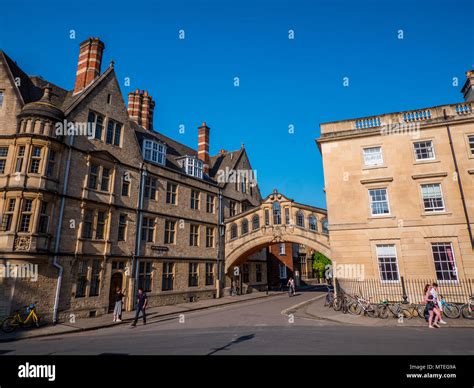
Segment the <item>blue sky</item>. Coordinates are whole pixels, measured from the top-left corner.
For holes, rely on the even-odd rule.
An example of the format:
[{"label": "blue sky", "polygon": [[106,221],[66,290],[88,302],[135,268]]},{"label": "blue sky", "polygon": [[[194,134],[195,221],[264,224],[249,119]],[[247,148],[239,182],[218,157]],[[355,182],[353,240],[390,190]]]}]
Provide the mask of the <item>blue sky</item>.
[{"label": "blue sky", "polygon": [[[197,1],[79,1],[2,1],[0,20],[0,47],[28,73],[41,76],[61,86],[73,89],[79,43],[90,36],[99,36],[106,44],[103,70],[112,59],[124,94],[137,88],[147,89],[156,101],[154,124],[156,129],[190,146],[197,147],[197,126],[205,120],[211,128],[211,155],[222,149],[237,150],[244,143],[257,174],[263,196],[275,188],[297,201],[323,207],[325,203],[321,156],[313,140],[319,136],[319,123],[455,102],[462,100],[460,89],[465,79],[465,71],[474,67],[474,30],[472,26],[474,2],[469,0],[391,1],[285,1],[281,0]],[[179,40],[178,30],[185,30],[185,40]],[[130,87],[123,86],[125,76],[131,79]],[[294,30],[294,40],[287,39],[289,29]],[[343,87],[343,77],[349,77],[349,87]],[[453,87],[453,77],[459,77],[459,87]],[[234,87],[234,77],[239,77],[240,87]],[[179,125],[185,125],[185,134],[179,134]],[[75,30],[76,40],[70,39],[70,30]],[[289,125],[294,125],[294,135],[288,132]],[[403,39],[398,39],[398,30],[403,30]]]}]

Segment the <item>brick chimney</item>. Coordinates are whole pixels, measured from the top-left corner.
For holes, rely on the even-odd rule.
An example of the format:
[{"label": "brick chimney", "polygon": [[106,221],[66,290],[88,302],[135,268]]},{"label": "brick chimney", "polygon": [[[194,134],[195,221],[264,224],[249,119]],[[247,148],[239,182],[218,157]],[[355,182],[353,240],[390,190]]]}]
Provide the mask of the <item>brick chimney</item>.
[{"label": "brick chimney", "polygon": [[128,112],[130,119],[143,127],[148,130],[153,130],[153,115],[155,104],[152,97],[147,93],[149,92],[137,89],[135,91],[128,94]]},{"label": "brick chimney", "polygon": [[198,158],[204,162],[204,172],[207,173],[209,172],[209,166],[210,162],[209,151],[210,129],[204,121],[198,129]]},{"label": "brick chimney", "polygon": [[74,90],[74,94],[79,93],[92,83],[95,79],[99,77],[100,73],[103,51],[105,48],[104,43],[100,39],[91,37],[81,43],[77,68]]},{"label": "brick chimney", "polygon": [[471,70],[466,72],[467,79],[461,91],[463,93],[465,101],[468,102],[473,102],[474,100],[474,70]]}]

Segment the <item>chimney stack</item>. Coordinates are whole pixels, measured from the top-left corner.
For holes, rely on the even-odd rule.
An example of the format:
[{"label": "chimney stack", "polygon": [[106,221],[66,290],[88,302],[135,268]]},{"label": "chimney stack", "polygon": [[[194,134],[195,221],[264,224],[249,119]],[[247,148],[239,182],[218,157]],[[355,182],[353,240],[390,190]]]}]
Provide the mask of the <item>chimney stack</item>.
[{"label": "chimney stack", "polygon": [[82,91],[92,83],[100,74],[103,51],[105,48],[104,43],[98,38],[93,38],[91,37],[81,43],[75,81],[74,94],[80,93]]},{"label": "chimney stack", "polygon": [[465,101],[468,102],[474,102],[474,70],[471,70],[466,72],[467,79],[461,91],[463,93]]},{"label": "chimney stack", "polygon": [[147,93],[149,92],[137,89],[135,91],[128,94],[128,112],[130,119],[143,127],[148,130],[153,130],[153,115],[155,104],[152,97]]},{"label": "chimney stack", "polygon": [[204,121],[198,129],[198,158],[204,162],[204,167],[203,169],[205,173],[209,173],[209,166],[210,162],[209,151],[210,129]]}]

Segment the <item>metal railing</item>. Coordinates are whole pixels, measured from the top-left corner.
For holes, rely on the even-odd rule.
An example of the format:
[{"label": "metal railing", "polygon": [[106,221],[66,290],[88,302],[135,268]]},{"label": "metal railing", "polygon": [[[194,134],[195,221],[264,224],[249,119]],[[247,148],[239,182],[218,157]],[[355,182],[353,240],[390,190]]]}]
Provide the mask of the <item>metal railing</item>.
[{"label": "metal railing", "polygon": [[358,295],[375,303],[384,300],[391,302],[421,303],[424,298],[424,291],[425,285],[435,282],[438,284],[438,292],[447,302],[463,304],[467,302],[469,298],[474,292],[474,279],[461,279],[457,281],[442,281],[434,279],[408,279],[401,276],[400,281],[394,282],[384,282],[379,279],[368,279],[360,280],[358,279],[336,278],[336,292],[342,291],[350,295]]}]

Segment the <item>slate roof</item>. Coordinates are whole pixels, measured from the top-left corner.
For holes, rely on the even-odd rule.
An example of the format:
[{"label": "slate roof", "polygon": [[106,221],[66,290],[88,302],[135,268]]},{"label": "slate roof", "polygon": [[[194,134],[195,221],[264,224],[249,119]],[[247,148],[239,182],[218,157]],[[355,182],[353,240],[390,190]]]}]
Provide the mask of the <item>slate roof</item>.
[{"label": "slate roof", "polygon": [[[4,60],[14,80],[18,77],[21,81],[17,89],[24,105],[33,102],[38,101],[42,98],[45,86],[48,85],[51,89],[51,103],[67,114],[104,79],[114,70],[112,65],[81,93],[73,96],[73,90],[69,91],[58,86],[38,76],[29,76],[10,58],[4,52],[0,50],[0,55]],[[141,149],[142,143],[144,138],[151,138],[167,144],[167,154],[166,167],[180,172],[184,172],[177,160],[185,155],[197,157],[197,151],[158,132],[147,130],[136,123],[130,120],[129,123],[132,130],[134,130]],[[210,157],[209,175],[203,178],[217,185],[215,178],[219,170],[233,169],[245,151],[246,149],[242,148],[236,151],[226,151]],[[222,188],[226,183],[218,183]]]}]

